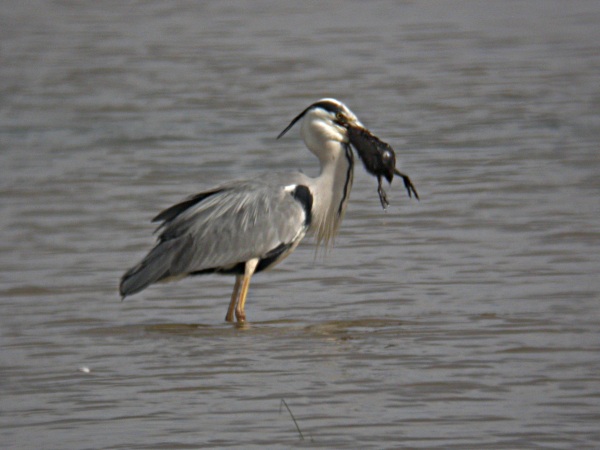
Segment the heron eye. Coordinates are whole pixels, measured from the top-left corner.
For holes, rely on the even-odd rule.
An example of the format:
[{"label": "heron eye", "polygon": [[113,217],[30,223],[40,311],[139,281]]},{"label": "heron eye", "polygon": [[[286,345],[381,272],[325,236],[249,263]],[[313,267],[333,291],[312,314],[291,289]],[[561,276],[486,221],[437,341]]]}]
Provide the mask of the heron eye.
[{"label": "heron eye", "polygon": [[346,121],[345,117],[342,112],[337,112],[336,114],[336,118],[339,122],[343,123],[347,122]]}]

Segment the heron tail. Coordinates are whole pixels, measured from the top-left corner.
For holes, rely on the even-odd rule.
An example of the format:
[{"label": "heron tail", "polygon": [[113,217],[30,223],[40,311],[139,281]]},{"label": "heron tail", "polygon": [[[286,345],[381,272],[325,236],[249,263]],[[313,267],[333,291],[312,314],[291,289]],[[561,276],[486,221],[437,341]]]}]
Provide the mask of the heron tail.
[{"label": "heron tail", "polygon": [[128,270],[121,278],[119,288],[119,292],[123,299],[128,296],[135,294],[143,290],[150,285],[154,283],[168,278],[187,275],[179,271],[176,267],[180,267],[182,252],[189,244],[188,239],[184,238],[180,238],[161,242],[153,248],[143,260],[135,266]]}]

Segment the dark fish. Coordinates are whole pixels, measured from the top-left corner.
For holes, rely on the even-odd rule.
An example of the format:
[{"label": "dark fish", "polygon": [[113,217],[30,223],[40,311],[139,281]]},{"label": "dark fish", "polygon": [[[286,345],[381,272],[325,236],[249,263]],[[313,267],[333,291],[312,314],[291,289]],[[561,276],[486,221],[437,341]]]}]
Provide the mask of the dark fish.
[{"label": "dark fish", "polygon": [[417,200],[419,199],[417,192],[409,177],[396,169],[396,158],[395,153],[391,146],[374,135],[364,128],[355,126],[348,124],[347,128],[350,142],[355,149],[361,160],[367,172],[377,177],[378,181],[378,192],[381,204],[385,211],[389,205],[386,193],[383,189],[382,184],[382,176],[391,184],[394,174],[400,176],[403,180],[406,189],[410,198],[414,195]]}]

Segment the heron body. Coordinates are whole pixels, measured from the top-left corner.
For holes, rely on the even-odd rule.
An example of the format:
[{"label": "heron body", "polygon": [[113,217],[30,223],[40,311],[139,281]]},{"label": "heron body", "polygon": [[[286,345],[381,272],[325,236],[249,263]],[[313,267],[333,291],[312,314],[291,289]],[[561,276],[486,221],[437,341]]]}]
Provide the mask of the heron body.
[{"label": "heron body", "polygon": [[245,303],[250,281],[253,274],[270,268],[280,262],[294,250],[307,233],[314,234],[318,244],[329,245],[337,233],[346,209],[352,185],[354,161],[348,138],[348,125],[363,127],[355,115],[342,103],[333,99],[322,99],[307,108],[295,118],[279,137],[289,130],[296,122],[301,121],[301,136],[309,150],[320,160],[320,173],[314,178],[300,172],[268,173],[255,178],[233,181],[193,196],[165,210],[155,217],[153,221],[160,222],[158,242],[143,260],[123,275],[119,289],[123,298],[141,291],[155,282],[168,281],[194,275],[211,273],[232,274],[236,277],[234,289],[226,316],[226,321],[233,321],[234,312],[238,322],[245,321]]}]

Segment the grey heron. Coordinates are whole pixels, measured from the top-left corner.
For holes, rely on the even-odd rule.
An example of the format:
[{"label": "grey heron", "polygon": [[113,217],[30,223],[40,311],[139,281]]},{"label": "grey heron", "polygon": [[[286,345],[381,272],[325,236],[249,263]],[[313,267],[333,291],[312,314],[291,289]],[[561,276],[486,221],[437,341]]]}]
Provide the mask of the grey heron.
[{"label": "grey heron", "polygon": [[152,222],[160,222],[158,242],[140,262],[125,273],[121,279],[119,289],[122,298],[138,293],[153,283],[178,279],[188,276],[212,273],[235,275],[235,283],[225,320],[232,322],[235,316],[238,322],[246,321],[245,304],[251,278],[253,274],[273,267],[293,252],[307,233],[315,234],[318,245],[330,245],[338,231],[346,210],[352,185],[354,162],[351,143],[359,150],[370,149],[370,164],[364,163],[370,173],[378,176],[381,189],[381,174],[391,181],[387,174],[389,162],[383,163],[384,155],[380,141],[367,131],[352,111],[337,99],[324,98],[309,106],[294,118],[278,137],[278,139],[301,120],[301,136],[306,146],[320,161],[320,173],[314,178],[299,172],[269,173],[253,178],[233,181],[195,195],[163,211],[154,218]]}]

